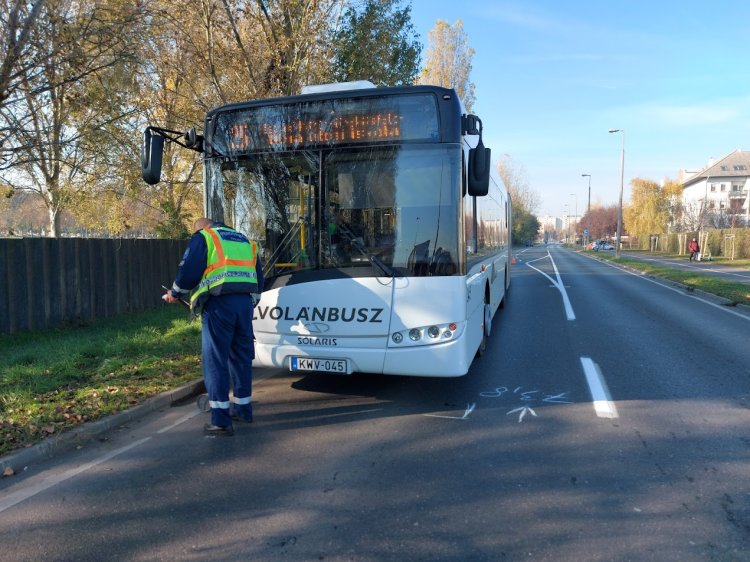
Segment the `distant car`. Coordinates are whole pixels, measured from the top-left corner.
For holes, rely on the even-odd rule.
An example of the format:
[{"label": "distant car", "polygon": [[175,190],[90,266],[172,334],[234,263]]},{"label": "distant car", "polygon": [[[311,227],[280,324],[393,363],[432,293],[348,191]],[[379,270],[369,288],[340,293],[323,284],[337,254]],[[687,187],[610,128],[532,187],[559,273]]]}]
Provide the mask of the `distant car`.
[{"label": "distant car", "polygon": [[599,245],[599,249],[602,250],[614,250],[614,248],[611,244],[607,243],[603,243]]},{"label": "distant car", "polygon": [[533,247],[534,245],[533,241],[529,240],[527,240],[525,245],[527,246],[525,247]]}]

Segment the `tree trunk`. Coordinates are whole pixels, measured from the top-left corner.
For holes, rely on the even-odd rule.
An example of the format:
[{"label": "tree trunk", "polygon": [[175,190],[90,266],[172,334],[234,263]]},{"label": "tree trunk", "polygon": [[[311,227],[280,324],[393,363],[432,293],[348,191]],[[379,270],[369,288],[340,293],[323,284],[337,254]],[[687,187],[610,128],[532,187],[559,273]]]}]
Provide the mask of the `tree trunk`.
[{"label": "tree trunk", "polygon": [[48,207],[49,225],[50,230],[49,231],[48,236],[54,238],[59,238],[61,231],[61,214],[59,210],[52,207]]}]

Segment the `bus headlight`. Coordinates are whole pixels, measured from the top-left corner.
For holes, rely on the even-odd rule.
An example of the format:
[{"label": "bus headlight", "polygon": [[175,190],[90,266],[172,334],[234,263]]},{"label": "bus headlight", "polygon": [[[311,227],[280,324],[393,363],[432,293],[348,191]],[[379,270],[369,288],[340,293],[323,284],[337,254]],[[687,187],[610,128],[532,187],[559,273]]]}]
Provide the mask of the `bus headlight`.
[{"label": "bus headlight", "polygon": [[[415,346],[432,345],[445,342],[459,338],[463,332],[465,323],[460,323],[450,322],[450,323],[416,327],[392,333],[390,336],[393,344],[401,344],[406,347],[411,346]],[[405,340],[407,332],[409,340]]]}]

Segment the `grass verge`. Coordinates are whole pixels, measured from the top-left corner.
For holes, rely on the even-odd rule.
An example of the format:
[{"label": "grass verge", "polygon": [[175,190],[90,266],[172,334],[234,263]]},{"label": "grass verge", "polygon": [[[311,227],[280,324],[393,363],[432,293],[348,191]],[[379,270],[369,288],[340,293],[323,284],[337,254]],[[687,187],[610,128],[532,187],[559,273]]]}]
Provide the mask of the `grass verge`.
[{"label": "grass verge", "polygon": [[[750,267],[750,259],[744,258],[731,259],[723,256],[716,256],[711,257],[710,262],[717,265],[722,265],[746,268]],[[642,250],[626,249],[629,254],[639,254],[645,256],[651,256],[656,255],[661,258],[681,259],[688,260],[688,254],[666,253],[661,253],[653,254],[647,250]]]},{"label": "grass verge", "polygon": [[725,281],[709,275],[693,271],[686,271],[626,257],[616,258],[614,254],[604,253],[597,253],[595,257],[620,264],[643,273],[682,284],[688,287],[710,293],[729,300],[735,305],[741,303],[750,304],[750,285],[741,283]]},{"label": "grass verge", "polygon": [[127,409],[161,392],[178,387],[201,376],[200,353],[200,322],[191,320],[183,307],[164,307],[159,309],[115,318],[76,328],[67,327],[0,337],[0,423],[0,455],[27,446],[54,435],[65,429]]}]

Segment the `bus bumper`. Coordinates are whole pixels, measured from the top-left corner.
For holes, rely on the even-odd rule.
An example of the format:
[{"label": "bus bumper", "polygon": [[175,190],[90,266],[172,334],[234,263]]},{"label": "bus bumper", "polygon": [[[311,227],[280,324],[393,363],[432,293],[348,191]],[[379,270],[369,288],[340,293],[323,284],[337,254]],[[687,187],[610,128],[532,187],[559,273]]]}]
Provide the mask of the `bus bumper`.
[{"label": "bus bumper", "polygon": [[[311,347],[303,349],[293,345],[266,344],[256,341],[254,366],[280,368],[302,373],[311,369],[292,369],[292,357],[327,360],[346,360],[346,374],[359,373],[431,377],[459,377],[467,374],[473,355],[466,350],[466,337],[452,341],[433,345],[402,347],[385,347],[384,340],[379,347]],[[344,373],[338,370],[330,372]],[[317,362],[322,366],[325,362]]]}]

